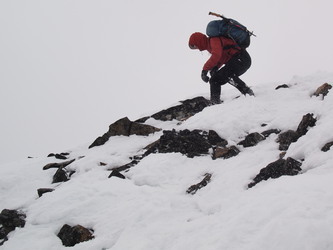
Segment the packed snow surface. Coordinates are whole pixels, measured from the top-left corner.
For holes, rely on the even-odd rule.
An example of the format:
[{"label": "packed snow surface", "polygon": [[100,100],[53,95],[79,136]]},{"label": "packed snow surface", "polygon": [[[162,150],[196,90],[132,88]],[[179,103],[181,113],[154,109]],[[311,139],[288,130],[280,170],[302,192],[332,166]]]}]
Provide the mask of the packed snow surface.
[{"label": "packed snow surface", "polygon": [[[282,83],[273,83],[254,86],[255,97],[240,96],[236,89],[230,86],[222,86],[222,104],[208,107],[196,115],[181,123],[177,121],[165,122],[149,119],[145,123],[164,129],[191,129],[214,130],[231,145],[235,145],[249,133],[260,132],[270,129],[296,130],[304,114],[311,113],[317,118],[316,126],[309,129],[306,135],[290,146],[285,156],[302,162],[302,172],[295,176],[286,176],[261,182],[251,189],[246,187],[262,168],[279,158],[277,135],[273,134],[256,146],[247,148],[236,145],[242,151],[237,157],[213,160],[209,155],[189,158],[179,153],[151,154],[124,174],[127,179],[108,178],[111,169],[130,162],[129,157],[142,153],[144,147],[158,139],[162,131],[146,137],[138,136],[113,136],[105,145],[88,149],[89,144],[69,150],[71,159],[77,160],[66,168],[77,171],[68,182],[51,184],[55,169],[41,170],[46,164],[61,161],[51,157],[29,159],[0,166],[0,209],[19,209],[27,214],[25,227],[17,229],[9,234],[9,239],[0,249],[13,250],[52,250],[67,249],[56,235],[64,224],[85,226],[94,230],[95,239],[75,245],[70,249],[105,250],[181,250],[185,249],[198,250],[236,249],[275,250],[287,249],[294,250],[314,250],[333,249],[333,149],[322,153],[321,148],[328,142],[333,141],[333,89],[325,98],[312,96],[313,92],[325,82],[332,84],[333,74],[319,73],[308,77],[296,77],[288,83],[289,88],[274,89]],[[188,188],[202,180],[206,172],[212,174],[212,181],[193,195],[185,193]],[[54,192],[44,194],[40,199],[37,194],[37,188],[55,188]],[[99,162],[108,163],[104,167]]]}]

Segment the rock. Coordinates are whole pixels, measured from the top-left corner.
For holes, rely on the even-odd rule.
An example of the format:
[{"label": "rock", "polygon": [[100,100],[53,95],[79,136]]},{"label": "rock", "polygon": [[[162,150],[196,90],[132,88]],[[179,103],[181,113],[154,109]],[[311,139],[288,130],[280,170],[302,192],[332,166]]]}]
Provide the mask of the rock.
[{"label": "rock", "polygon": [[267,138],[268,137],[272,134],[275,133],[273,134],[278,134],[282,131],[278,129],[271,129],[269,130],[263,131],[261,134]]},{"label": "rock", "polygon": [[208,140],[208,133],[200,130],[195,130],[191,131],[187,130],[184,130],[177,132],[174,130],[170,131],[163,131],[163,135],[161,136],[158,144],[157,145],[157,153],[171,153],[175,152],[181,153],[191,158],[198,156],[204,155],[209,153],[209,149],[212,147]]},{"label": "rock", "polygon": [[213,130],[209,130],[208,134],[208,138],[207,138],[209,143],[213,146],[225,147],[228,143],[228,141],[222,138]]},{"label": "rock", "polygon": [[330,150],[330,149],[333,145],[333,141],[331,142],[329,142],[324,145],[321,150],[321,151],[326,152]]},{"label": "rock", "polygon": [[80,225],[77,225],[72,227],[66,224],[61,228],[61,229],[57,236],[61,239],[63,245],[69,247],[73,246],[79,243],[90,240],[94,238],[92,231]]},{"label": "rock", "polygon": [[55,157],[56,159],[60,159],[64,160],[68,159],[67,156],[69,156],[69,153],[63,153],[57,154],[51,153],[46,157]]},{"label": "rock", "polygon": [[126,117],[117,121],[109,126],[109,130],[102,136],[97,138],[89,147],[90,148],[103,145],[108,141],[110,137],[115,136],[128,136],[133,135],[148,136],[149,134],[157,132],[161,130],[152,126],[130,121],[127,117]]},{"label": "rock", "polygon": [[207,173],[204,175],[204,179],[200,182],[196,184],[189,187],[186,192],[193,195],[200,189],[206,186],[211,180],[212,174]]},{"label": "rock", "polygon": [[[171,131],[163,131],[163,135],[156,141],[145,147],[146,152],[140,155],[132,157],[133,160],[129,163],[122,166],[110,169],[108,170],[121,172],[127,170],[132,167],[136,165],[145,157],[153,153],[171,153],[175,152],[184,154],[188,157],[192,158],[196,156],[206,155],[210,153],[209,150],[214,148],[217,146],[224,146],[228,144],[226,140],[218,136],[218,135],[215,131],[211,130],[208,132],[200,130],[195,130],[191,131],[187,130],[179,131],[173,130]],[[234,155],[236,150],[234,151],[230,150],[229,155]],[[116,172],[110,174],[109,177],[116,176]]]},{"label": "rock", "polygon": [[56,189],[48,188],[39,188],[37,191],[39,197],[40,197],[44,194],[50,192],[52,192]]},{"label": "rock", "polygon": [[288,150],[290,144],[297,141],[299,137],[296,131],[290,130],[287,131],[280,134],[279,135],[277,141],[279,144],[279,150]]},{"label": "rock", "polygon": [[302,164],[302,163],[297,161],[292,158],[288,157],[285,161],[285,159],[280,159],[276,161],[271,163],[264,168],[260,170],[260,173],[252,180],[254,181],[247,186],[250,188],[254,186],[260,182],[264,180],[268,180],[270,178],[278,178],[284,175],[291,175],[289,176],[297,175],[302,169],[300,168]]},{"label": "rock", "polygon": [[69,180],[69,177],[67,173],[63,168],[59,168],[56,172],[53,177],[53,179],[52,183],[65,182]]},{"label": "rock", "polygon": [[113,176],[116,177],[123,179],[127,178],[117,170],[113,170],[109,176],[107,177],[110,178]]},{"label": "rock", "polygon": [[278,86],[274,89],[277,90],[281,88],[288,88],[290,87],[286,84],[283,84]]},{"label": "rock", "polygon": [[7,237],[10,232],[14,231],[16,227],[24,227],[25,225],[25,221],[26,215],[23,213],[16,210],[5,209],[4,208],[0,214],[0,226],[1,224],[0,231],[0,247],[4,242],[8,240],[8,237]]},{"label": "rock", "polygon": [[240,151],[236,146],[233,146],[229,147],[218,147],[214,149],[213,158],[214,160],[218,158],[222,158],[227,159],[236,156],[240,153]]},{"label": "rock", "polygon": [[259,133],[255,132],[256,133],[252,133],[246,136],[244,140],[238,143],[238,145],[241,145],[245,147],[251,147],[256,145],[261,141],[265,140],[265,137]]},{"label": "rock", "polygon": [[312,116],[314,115],[309,113],[305,115],[304,115],[296,131],[290,130],[287,131],[280,134],[279,135],[277,141],[280,145],[279,146],[279,150],[288,150],[289,147],[291,143],[296,142],[299,138],[307,133],[309,127],[311,127],[315,126],[317,120]]},{"label": "rock", "polygon": [[305,115],[304,115],[301,122],[300,123],[296,131],[299,137],[300,137],[306,134],[308,130],[309,127],[314,127],[316,123],[317,120],[312,116],[314,115],[309,113]]},{"label": "rock", "polygon": [[324,84],[317,89],[313,95],[316,96],[322,95],[323,100],[324,98],[329,92],[329,91],[332,87],[333,86],[327,83],[326,83]]},{"label": "rock", "polygon": [[58,163],[52,163],[48,164],[43,167],[43,170],[46,170],[52,168],[64,168],[69,165],[75,161],[75,159],[69,161]]},{"label": "rock", "polygon": [[205,108],[210,105],[210,102],[203,97],[200,96],[195,98],[182,101],[181,102],[182,104],[161,111],[152,115],[151,117],[157,120],[168,121],[175,119],[179,121],[181,121],[185,120],[194,115],[200,112]]}]

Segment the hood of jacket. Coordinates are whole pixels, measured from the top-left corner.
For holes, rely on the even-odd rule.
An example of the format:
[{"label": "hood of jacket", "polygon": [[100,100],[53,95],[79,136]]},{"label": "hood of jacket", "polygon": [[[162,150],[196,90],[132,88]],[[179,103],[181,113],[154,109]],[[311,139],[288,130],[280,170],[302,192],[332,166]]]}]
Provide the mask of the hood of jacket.
[{"label": "hood of jacket", "polygon": [[189,45],[196,46],[200,51],[207,50],[209,45],[209,41],[207,36],[199,32],[198,32],[191,34],[189,41]]}]

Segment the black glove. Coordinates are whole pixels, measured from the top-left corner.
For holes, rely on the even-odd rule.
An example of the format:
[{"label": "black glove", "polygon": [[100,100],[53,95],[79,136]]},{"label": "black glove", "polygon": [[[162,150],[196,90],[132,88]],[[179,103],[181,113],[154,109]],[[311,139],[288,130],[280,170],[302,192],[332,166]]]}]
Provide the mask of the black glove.
[{"label": "black glove", "polygon": [[209,77],[207,75],[208,71],[206,70],[202,70],[201,77],[203,81],[207,83],[209,81]]},{"label": "black glove", "polygon": [[210,70],[210,73],[211,77],[217,73],[218,69],[218,67],[216,66]]}]

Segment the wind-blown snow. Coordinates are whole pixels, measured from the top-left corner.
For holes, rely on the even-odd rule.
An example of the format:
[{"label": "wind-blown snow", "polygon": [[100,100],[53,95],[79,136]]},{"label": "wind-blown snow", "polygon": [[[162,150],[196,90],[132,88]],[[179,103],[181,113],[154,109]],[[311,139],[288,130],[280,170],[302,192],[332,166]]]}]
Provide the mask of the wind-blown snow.
[{"label": "wind-blown snow", "polygon": [[[302,173],[296,176],[286,176],[261,182],[251,189],[247,189],[247,185],[262,168],[278,159],[280,152],[276,143],[277,135],[273,134],[254,147],[246,148],[239,146],[241,153],[234,158],[212,160],[210,156],[188,158],[178,153],[152,154],[145,158],[136,166],[124,173],[127,179],[107,178],[110,173],[107,169],[129,163],[129,157],[142,153],[142,148],[160,138],[161,132],[147,137],[133,136],[127,137],[121,136],[113,137],[103,146],[88,149],[88,144],[71,150],[71,158],[78,159],[66,168],[77,171],[67,183],[51,184],[55,169],[41,170],[45,164],[61,160],[44,157],[2,165],[0,169],[0,209],[22,209],[27,215],[26,226],[10,233],[8,241],[0,248],[8,250],[20,249],[49,250],[66,249],[56,235],[64,224],[79,225],[94,229],[95,239],[76,245],[71,249],[154,250],[173,250],[190,249],[195,250],[238,249],[274,250],[289,249],[296,250],[333,249],[333,150],[324,153],[320,150],[324,144],[333,140],[333,94],[329,93],[324,99],[310,96],[324,82],[333,83],[333,74],[322,73],[313,76],[291,79],[288,89],[275,89],[280,83],[257,85],[253,89],[257,97],[240,96],[236,89],[223,85],[222,94],[223,104],[211,106],[179,125],[177,121],[165,122],[150,119],[145,123],[165,129],[212,129],[234,146],[250,132],[260,132],[270,129],[295,130],[305,113],[313,113],[318,120],[315,127],[309,129],[308,133],[290,146],[286,156],[302,162]],[[185,193],[188,187],[201,181],[205,173],[212,173],[212,181],[194,195]],[[39,199],[36,190],[44,187],[56,188],[54,192],[45,194]],[[107,166],[100,166],[99,162],[106,162]]]}]

